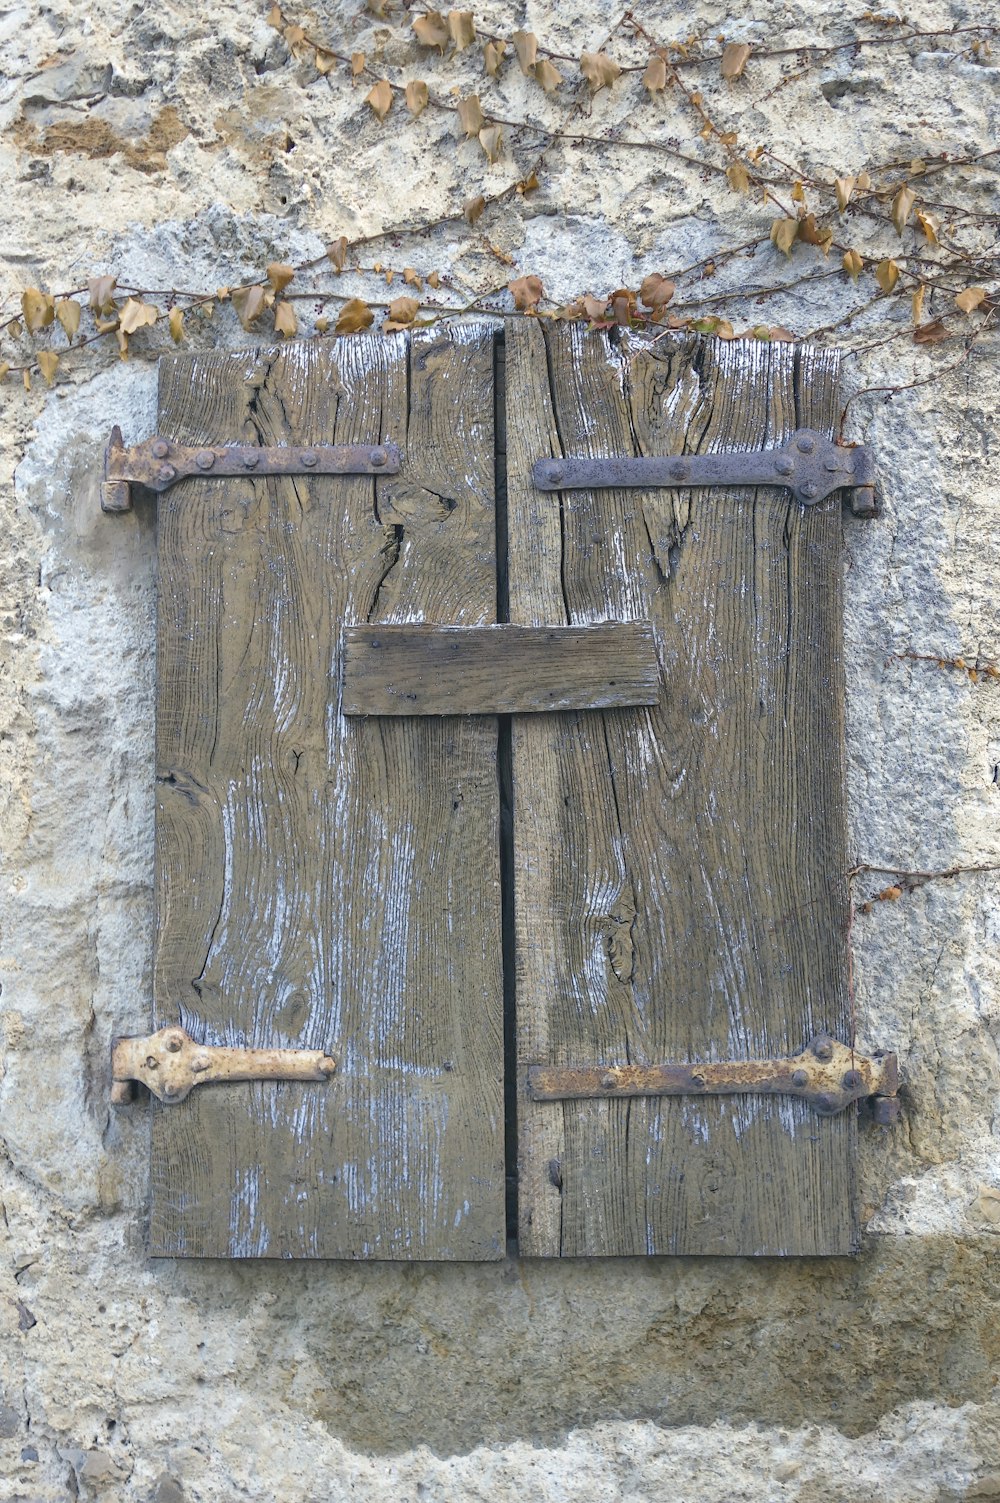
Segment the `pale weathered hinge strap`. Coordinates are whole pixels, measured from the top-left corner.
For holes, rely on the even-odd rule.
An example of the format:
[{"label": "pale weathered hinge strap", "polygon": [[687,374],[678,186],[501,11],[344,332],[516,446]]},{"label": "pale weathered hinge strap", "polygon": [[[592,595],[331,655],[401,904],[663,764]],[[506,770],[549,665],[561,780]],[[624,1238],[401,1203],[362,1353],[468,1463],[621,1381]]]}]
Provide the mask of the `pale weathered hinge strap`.
[{"label": "pale weathered hinge strap", "polygon": [[817,431],[797,430],[783,446],[767,450],[655,457],[563,458],[539,459],[531,470],[536,488],[547,492],[577,489],[739,486],[784,486],[790,489],[797,501],[806,506],[817,504],[838,489],[848,487],[851,510],[861,518],[876,515],[874,452],[867,447],[838,445]]},{"label": "pale weathered hinge strap", "polygon": [[173,1105],[183,1100],[196,1085],[222,1081],[270,1080],[327,1081],[336,1070],[336,1060],[318,1050],[260,1049],[200,1045],[182,1028],[174,1025],[147,1036],[115,1039],[112,1051],[112,1103],[123,1104],[132,1098],[134,1081],[142,1083],[163,1102]]},{"label": "pale weathered hinge strap", "polygon": [[895,1053],[878,1053],[866,1057],[826,1035],[820,1035],[800,1055],[774,1059],[681,1064],[572,1066],[532,1065],[527,1072],[529,1096],[537,1102],[584,1098],[611,1099],[644,1096],[691,1096],[745,1094],[777,1094],[797,1097],[822,1115],[835,1115],[853,1102],[872,1097],[874,1119],[886,1125],[898,1119],[898,1067]]},{"label": "pale weathered hinge strap", "polygon": [[222,478],[288,475],[389,475],[400,471],[400,451],[395,443],[338,445],[272,446],[237,444],[222,446],[186,446],[158,436],[126,450],[119,427],[114,427],[106,450],[104,478],[101,487],[101,505],[104,512],[119,513],[132,509],[131,485],[136,484],[160,494],[187,477]]}]

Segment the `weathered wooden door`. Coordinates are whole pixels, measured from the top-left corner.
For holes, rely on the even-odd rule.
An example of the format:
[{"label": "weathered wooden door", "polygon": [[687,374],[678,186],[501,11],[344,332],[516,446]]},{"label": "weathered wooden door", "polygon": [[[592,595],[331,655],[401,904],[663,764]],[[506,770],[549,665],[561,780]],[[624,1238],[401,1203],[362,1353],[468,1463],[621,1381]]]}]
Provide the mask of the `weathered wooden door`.
[{"label": "weathered wooden door", "polygon": [[185,481],[159,502],[155,1022],[183,1024],[200,1043],[335,1050],[339,1069],[329,1085],[263,1082],[204,1088],[154,1115],[151,1251],[175,1255],[496,1259],[505,1250],[503,1077],[497,730],[495,717],[347,720],[339,711],[344,623],[423,620],[472,625],[496,620],[492,335],[473,328],[443,336],[372,336],[162,362],[159,430],[184,443],[401,443],[405,471],[387,479],[329,476]]},{"label": "weathered wooden door", "polygon": [[[506,395],[494,383],[494,336],[486,328],[357,338],[163,362],[160,431],[185,443],[399,443],[404,458],[398,476],[186,480],[159,501],[156,1025],[181,1022],[201,1043],[330,1049],[339,1065],[329,1085],[259,1082],[198,1089],[181,1105],[155,1109],[151,1251],[176,1255],[483,1259],[505,1252],[504,884],[514,895],[508,918],[508,1173],[519,1175],[518,1245],[525,1255],[846,1252],[854,1245],[852,1113],[824,1119],[785,1097],[535,1101],[525,1089],[528,1067],[751,1058],[794,1052],[822,1027],[846,1039],[839,500],[803,509],[782,490],[539,492],[529,473],[537,458],[766,448],[802,425],[830,431],[835,413],[836,357],[787,347],[671,339],[646,344],[520,319],[506,333]],[[513,715],[343,715],[343,630],[368,623],[492,624],[499,618],[537,627],[651,621],[659,660],[658,705]],[[503,446],[494,444],[494,403],[506,418],[506,487]],[[513,822],[500,816],[512,788]]]},{"label": "weathered wooden door", "polygon": [[856,1243],[852,1188],[853,1112],[825,1120],[788,1097],[532,1101],[524,1088],[530,1064],[600,1065],[765,1058],[796,1052],[820,1029],[849,1038],[846,962],[847,887],[843,826],[840,499],[804,509],[779,489],[575,491],[556,501],[533,487],[530,471],[538,455],[627,456],[770,448],[805,426],[830,434],[836,417],[837,354],[784,345],[665,340],[612,345],[575,327],[554,330],[524,321],[506,336],[510,619],[523,622],[648,618],[654,622],[662,674],[659,706],[514,720],[513,731],[514,844],[520,1171],[519,1247],[527,1255],[664,1254],[791,1254],[848,1252]]}]

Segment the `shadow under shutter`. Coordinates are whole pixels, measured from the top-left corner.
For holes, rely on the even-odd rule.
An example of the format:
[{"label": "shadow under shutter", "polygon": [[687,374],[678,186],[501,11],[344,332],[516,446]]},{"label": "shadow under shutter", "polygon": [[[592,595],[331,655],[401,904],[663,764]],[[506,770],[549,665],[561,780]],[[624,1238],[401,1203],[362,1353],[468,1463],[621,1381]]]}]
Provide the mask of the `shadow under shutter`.
[{"label": "shadow under shutter", "polygon": [[506,335],[510,619],[524,624],[650,618],[658,641],[662,676],[659,706],[513,719],[513,769],[521,1252],[532,1255],[847,1253],[857,1243],[853,1189],[854,1111],[825,1119],[788,1096],[535,1101],[524,1088],[531,1065],[608,1066],[765,1058],[798,1053],[822,1029],[850,1041],[846,948],[840,495],[804,508],[783,489],[537,491],[530,467],[541,456],[609,457],[765,449],[783,443],[799,427],[831,435],[837,412],[837,353],[773,344],[680,338],[614,343],[580,329],[517,319]]},{"label": "shadow under shutter", "polygon": [[338,712],[344,623],[428,621],[470,625],[496,621],[492,333],[470,328],[447,335],[371,336],[161,361],[160,433],[188,444],[400,444],[405,470],[387,478],[323,475],[183,481],[159,500],[155,1025],[181,1023],[201,1044],[333,1050],[339,1067],[327,1086],[267,1081],[205,1087],[175,1107],[154,1104],[150,1250],[158,1255],[497,1259],[504,1251],[503,1075],[496,719],[491,717],[348,720]]}]

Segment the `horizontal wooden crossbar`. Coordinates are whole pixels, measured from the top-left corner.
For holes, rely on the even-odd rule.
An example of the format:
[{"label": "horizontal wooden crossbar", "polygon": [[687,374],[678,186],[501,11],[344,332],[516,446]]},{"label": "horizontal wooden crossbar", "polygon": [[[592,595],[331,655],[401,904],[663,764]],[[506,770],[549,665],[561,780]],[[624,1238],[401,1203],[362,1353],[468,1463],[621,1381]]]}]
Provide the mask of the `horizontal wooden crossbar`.
[{"label": "horizontal wooden crossbar", "polygon": [[472,627],[418,625],[345,627],[342,709],[345,715],[428,715],[525,713],[579,709],[596,710],[656,704],[659,698],[659,666],[651,622],[633,621],[583,626],[528,627],[508,624]]}]

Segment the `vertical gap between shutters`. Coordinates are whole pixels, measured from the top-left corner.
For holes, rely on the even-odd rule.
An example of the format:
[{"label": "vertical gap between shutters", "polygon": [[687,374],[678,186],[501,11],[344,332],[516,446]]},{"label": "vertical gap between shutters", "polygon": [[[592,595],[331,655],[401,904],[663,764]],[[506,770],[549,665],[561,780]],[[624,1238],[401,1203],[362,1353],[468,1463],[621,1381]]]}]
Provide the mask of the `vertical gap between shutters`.
[{"label": "vertical gap between shutters", "polygon": [[[509,1251],[516,1252],[518,1195],[517,1186],[517,1160],[518,1156],[515,987],[513,830],[512,732],[510,715],[498,716],[498,752],[497,759],[500,811],[500,866],[503,987],[506,1226]],[[497,605],[496,618],[499,623],[509,623],[508,532],[506,469],[505,341],[501,331],[494,341],[495,498]]]}]

